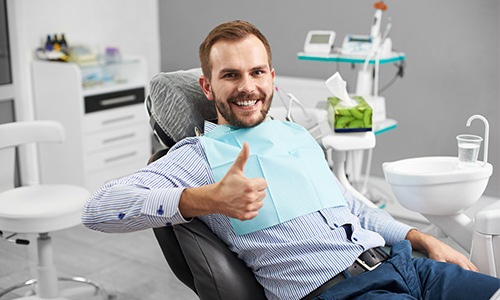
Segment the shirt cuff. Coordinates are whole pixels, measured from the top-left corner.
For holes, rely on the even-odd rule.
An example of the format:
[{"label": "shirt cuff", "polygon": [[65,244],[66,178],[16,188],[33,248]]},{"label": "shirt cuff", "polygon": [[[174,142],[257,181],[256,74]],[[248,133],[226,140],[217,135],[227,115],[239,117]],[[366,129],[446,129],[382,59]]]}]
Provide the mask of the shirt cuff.
[{"label": "shirt cuff", "polygon": [[141,212],[146,218],[146,219],[153,228],[158,227],[169,226],[182,223],[186,223],[190,221],[184,219],[179,210],[179,203],[182,192],[186,188],[170,188],[168,189],[152,189],[149,193]]}]

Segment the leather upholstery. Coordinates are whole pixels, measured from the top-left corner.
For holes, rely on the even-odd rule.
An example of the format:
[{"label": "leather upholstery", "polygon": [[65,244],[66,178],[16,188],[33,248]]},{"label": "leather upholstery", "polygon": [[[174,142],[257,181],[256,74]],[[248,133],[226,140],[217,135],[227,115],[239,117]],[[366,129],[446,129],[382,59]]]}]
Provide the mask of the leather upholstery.
[{"label": "leather upholstery", "polygon": [[253,300],[266,299],[262,286],[256,280],[251,270],[232,252],[228,248],[201,220],[194,218],[190,223],[154,229],[155,235],[172,270],[180,280],[198,294],[200,299],[228,299]]}]

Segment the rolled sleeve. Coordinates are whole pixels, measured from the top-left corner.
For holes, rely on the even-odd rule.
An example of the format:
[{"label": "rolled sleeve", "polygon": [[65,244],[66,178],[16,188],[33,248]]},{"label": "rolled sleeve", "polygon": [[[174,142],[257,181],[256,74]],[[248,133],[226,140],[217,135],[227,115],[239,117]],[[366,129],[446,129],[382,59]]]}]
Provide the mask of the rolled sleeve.
[{"label": "rolled sleeve", "polygon": [[395,220],[391,221],[393,222],[389,222],[380,228],[379,234],[383,236],[385,241],[387,245],[393,245],[405,239],[408,233],[413,227]]}]

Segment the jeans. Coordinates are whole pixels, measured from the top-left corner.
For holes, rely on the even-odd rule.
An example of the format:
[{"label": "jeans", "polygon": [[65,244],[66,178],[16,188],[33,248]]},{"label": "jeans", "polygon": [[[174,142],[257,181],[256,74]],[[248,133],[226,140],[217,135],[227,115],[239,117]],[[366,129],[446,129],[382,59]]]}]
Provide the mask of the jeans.
[{"label": "jeans", "polygon": [[318,296],[314,300],[361,299],[447,299],[453,300],[460,299],[488,300],[500,287],[500,279],[479,273],[465,270],[455,264],[444,263],[424,258],[411,258],[412,251],[409,241],[403,241],[393,246],[391,253],[391,258],[372,271],[363,273],[340,282]]}]

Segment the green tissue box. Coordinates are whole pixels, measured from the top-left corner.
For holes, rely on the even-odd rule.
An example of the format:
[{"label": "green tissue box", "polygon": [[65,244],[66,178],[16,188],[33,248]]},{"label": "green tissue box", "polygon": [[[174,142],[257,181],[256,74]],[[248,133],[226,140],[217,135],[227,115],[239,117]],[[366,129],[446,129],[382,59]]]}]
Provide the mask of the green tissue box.
[{"label": "green tissue box", "polygon": [[359,104],[353,107],[345,107],[337,97],[328,97],[328,119],[331,126],[335,132],[363,132],[372,130],[372,120],[373,110],[362,96],[355,96],[351,98]]}]

